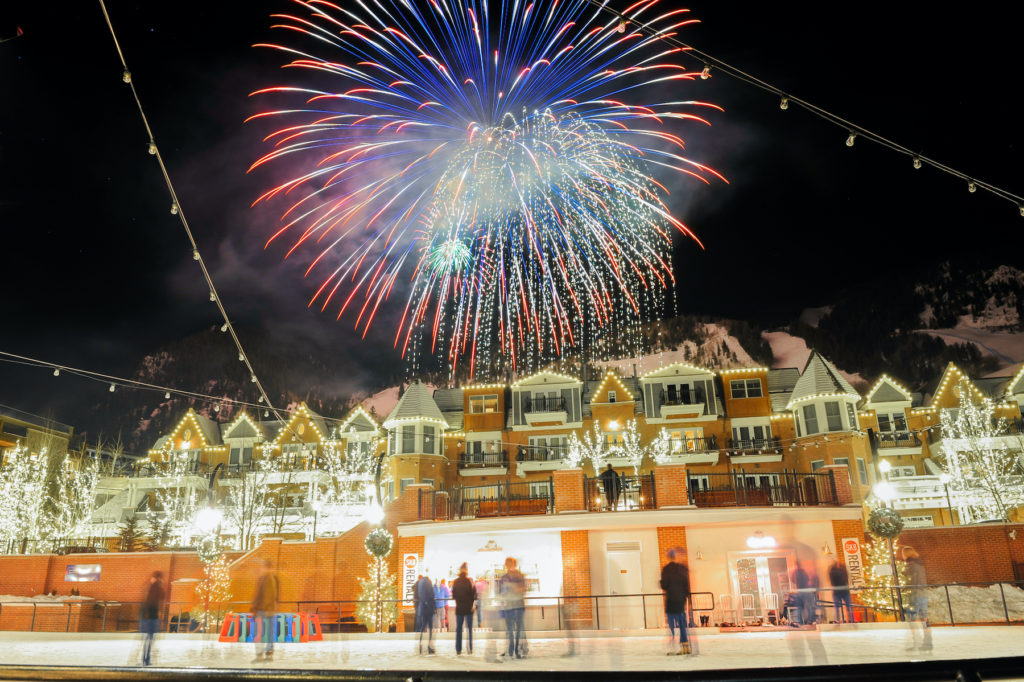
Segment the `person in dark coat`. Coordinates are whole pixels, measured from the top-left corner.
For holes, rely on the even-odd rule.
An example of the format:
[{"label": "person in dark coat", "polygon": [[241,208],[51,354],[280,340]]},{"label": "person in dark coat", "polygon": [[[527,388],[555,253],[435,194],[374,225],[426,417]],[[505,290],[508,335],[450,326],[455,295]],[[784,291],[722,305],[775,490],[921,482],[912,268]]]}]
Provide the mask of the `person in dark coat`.
[{"label": "person in dark coat", "polygon": [[507,652],[507,657],[523,658],[523,653],[525,649],[525,641],[523,637],[526,583],[525,578],[518,568],[516,559],[508,556],[505,561],[506,572],[499,581],[499,593],[502,600],[506,623],[508,645]]},{"label": "person in dark coat", "polygon": [[435,612],[435,595],[433,585],[427,576],[421,574],[414,586],[415,604],[415,614],[416,628],[419,635],[419,653],[423,654],[423,643],[424,633],[427,633],[427,654],[434,654],[435,650],[433,646],[433,624]]},{"label": "person in dark coat", "polygon": [[460,567],[458,577],[452,582],[451,589],[452,596],[455,602],[456,620],[456,631],[455,644],[456,654],[461,656],[463,626],[468,631],[468,645],[467,650],[469,654],[473,654],[473,611],[477,596],[475,585],[468,575],[468,565],[464,562]]},{"label": "person in dark coat", "polygon": [[146,597],[140,610],[140,630],[144,635],[142,658],[142,665],[147,666],[151,665],[151,655],[153,642],[155,634],[159,629],[160,621],[160,615],[165,599],[165,591],[163,587],[161,571],[155,571],[150,579]]},{"label": "person in dark coat", "polygon": [[[691,653],[687,637],[686,606],[690,596],[690,588],[688,568],[681,561],[681,551],[672,549],[667,552],[668,561],[662,569],[660,585],[665,594],[665,609],[666,617],[670,630],[672,645],[669,655],[682,655]],[[677,626],[679,631],[678,647],[675,642],[675,630]]]},{"label": "person in dark coat", "polygon": [[[853,622],[852,601],[849,586],[848,572],[844,563],[836,559],[830,567],[828,574],[833,590],[833,597],[836,621],[840,623],[847,622]],[[843,606],[845,603],[845,611]]]},{"label": "person in dark coat", "polygon": [[622,482],[619,474],[615,471],[609,462],[605,471],[601,473],[599,477],[605,492],[609,509],[614,510],[617,506],[618,499],[621,493],[622,487]]},{"label": "person in dark coat", "polygon": [[928,620],[928,596],[926,591],[927,579],[924,565],[919,553],[912,547],[903,545],[900,549],[900,556],[906,565],[910,589],[903,593],[909,597],[909,608],[913,624],[911,630],[913,642],[909,649],[931,652],[933,647],[932,636]]},{"label": "person in dark coat", "polygon": [[279,595],[279,584],[277,576],[273,570],[273,565],[270,559],[264,559],[259,566],[259,576],[253,600],[250,608],[258,625],[259,638],[255,638],[256,655],[252,662],[267,661],[272,661],[276,636],[275,626]]}]

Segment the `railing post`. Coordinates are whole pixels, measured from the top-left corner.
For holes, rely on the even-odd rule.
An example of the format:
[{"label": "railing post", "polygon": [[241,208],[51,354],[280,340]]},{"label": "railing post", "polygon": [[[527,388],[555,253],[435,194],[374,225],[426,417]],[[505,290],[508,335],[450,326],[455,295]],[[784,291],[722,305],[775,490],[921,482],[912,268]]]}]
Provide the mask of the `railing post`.
[{"label": "railing post", "polygon": [[647,628],[647,623],[646,606],[645,595],[641,593],[642,602],[644,629],[645,631]]},{"label": "railing post", "polygon": [[[656,483],[653,471],[649,473],[650,481],[651,503],[651,509],[657,509],[656,488]],[[689,504],[693,504],[692,500],[689,499],[690,493],[688,471],[687,472],[687,489],[686,487],[687,500]]]},{"label": "railing post", "polygon": [[1010,622],[1006,601],[1002,582],[999,583],[999,585],[1004,612],[1004,615],[1006,619],[1007,624],[1011,623]]},{"label": "railing post", "polygon": [[839,502],[835,479],[835,474],[834,470],[830,469],[828,470],[829,476],[829,482],[831,487],[832,499],[832,504],[838,506]]},{"label": "railing post", "polygon": [[37,604],[33,602],[33,607],[32,616],[30,624],[30,632],[34,631],[34,624],[36,616],[36,612]]},{"label": "railing post", "polygon": [[105,632],[105,626],[107,614],[107,603],[105,600],[103,603],[103,610],[101,624],[101,632]]},{"label": "railing post", "polygon": [[951,627],[955,626],[949,593],[948,585],[944,585],[945,595],[946,593],[947,606],[949,611],[950,619],[950,623]]},{"label": "railing post", "polygon": [[423,520],[422,515],[422,488],[417,488],[418,503],[417,506],[417,520]]}]

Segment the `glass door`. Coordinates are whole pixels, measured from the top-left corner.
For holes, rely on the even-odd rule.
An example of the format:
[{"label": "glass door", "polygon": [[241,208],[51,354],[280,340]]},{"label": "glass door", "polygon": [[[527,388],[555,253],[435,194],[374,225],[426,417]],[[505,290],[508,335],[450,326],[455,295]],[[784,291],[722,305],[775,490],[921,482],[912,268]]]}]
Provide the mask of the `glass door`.
[{"label": "glass door", "polygon": [[736,552],[729,554],[730,576],[732,580],[736,617],[739,622],[768,622],[778,618],[786,593],[790,591],[789,575],[793,562],[792,552],[785,550],[768,550],[770,551]]}]

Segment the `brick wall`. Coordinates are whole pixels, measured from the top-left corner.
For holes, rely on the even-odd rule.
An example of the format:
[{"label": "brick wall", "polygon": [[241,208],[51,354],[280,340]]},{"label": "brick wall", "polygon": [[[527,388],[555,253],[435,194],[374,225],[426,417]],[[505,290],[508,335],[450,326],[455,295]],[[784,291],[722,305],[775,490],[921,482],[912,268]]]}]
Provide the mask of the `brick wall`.
[{"label": "brick wall", "polygon": [[[591,595],[589,532],[585,530],[561,531],[561,546],[563,566],[563,596]],[[585,599],[566,601],[565,616],[576,627],[590,627],[593,616],[591,600]]]},{"label": "brick wall", "polygon": [[853,504],[855,501],[853,492],[850,481],[850,477],[849,466],[841,465],[829,465],[823,466],[820,470],[821,473],[828,473],[830,470],[833,474],[838,503],[841,505]]},{"label": "brick wall", "polygon": [[688,502],[688,493],[686,485],[686,465],[659,465],[654,468],[656,503],[658,508],[668,508],[686,506]]},{"label": "brick wall", "polygon": [[[929,583],[952,582],[974,582],[1005,581],[1014,579],[1013,562],[1024,562],[1024,524],[999,524],[995,525],[940,527],[905,530],[900,537],[900,544],[914,547],[921,555]],[[1011,539],[1007,533],[1015,529],[1017,539]]]},{"label": "brick wall", "polygon": [[658,527],[657,529],[659,560],[659,565],[664,565],[667,561],[667,551],[670,549],[681,548],[684,552],[684,558],[687,545],[686,544],[686,529],[682,526],[674,526],[670,527]]},{"label": "brick wall", "polygon": [[584,511],[585,507],[584,502],[584,485],[583,480],[584,474],[582,469],[561,469],[553,472],[555,507],[556,513]]}]

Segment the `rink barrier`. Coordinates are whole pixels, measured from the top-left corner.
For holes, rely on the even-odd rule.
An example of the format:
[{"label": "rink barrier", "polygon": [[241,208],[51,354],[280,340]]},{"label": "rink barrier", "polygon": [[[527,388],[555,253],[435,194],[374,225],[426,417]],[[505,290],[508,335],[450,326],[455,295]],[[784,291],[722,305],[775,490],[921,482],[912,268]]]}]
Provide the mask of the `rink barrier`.
[{"label": "rink barrier", "polygon": [[[318,613],[274,613],[274,643],[284,643],[322,641],[323,635]],[[262,627],[263,623],[262,619],[257,619],[253,613],[241,612],[229,612],[224,615],[218,642],[231,642],[254,643],[263,639]]]},{"label": "rink barrier", "polygon": [[[932,618],[940,614],[948,617],[948,625],[955,626],[967,624],[1011,625],[1024,623],[1024,606],[1020,600],[1009,600],[1008,587],[1024,588],[1024,581],[1007,580],[907,585],[896,587],[850,587],[852,595],[867,592],[887,594],[889,606],[877,607],[853,602],[857,622],[901,621],[910,619],[908,592],[923,588],[943,590],[945,606],[941,611],[932,610]],[[111,633],[137,631],[141,602],[87,601],[57,602],[0,602],[0,630],[17,631]],[[602,611],[617,600],[632,599],[640,602],[644,629],[664,628],[661,592],[629,595],[597,595],[526,597],[526,603],[539,614],[555,607],[559,616],[551,623],[557,627],[542,629],[562,631],[572,627],[602,629]],[[322,637],[324,631],[363,632],[364,628],[353,619],[359,600],[279,601],[282,609],[309,616],[308,631],[310,639]],[[993,588],[994,603],[1001,605],[1000,618],[972,619],[951,589],[959,587]],[[201,624],[189,614],[196,605],[191,602],[174,602],[166,606],[161,618],[163,632],[202,632]],[[228,602],[212,613],[210,630],[221,633],[230,614],[244,614],[249,602]],[[694,613],[712,613],[723,623],[722,613],[715,614],[715,599],[709,592],[693,593],[693,606],[689,620],[694,625]],[[820,622],[829,622],[834,605],[830,599],[832,587],[819,587],[815,604]],[[564,609],[574,604],[586,604],[584,617],[567,622],[563,616]],[[498,613],[500,609],[492,599],[485,598],[485,615]],[[399,603],[400,611],[412,611],[412,604],[402,600],[387,600]],[[301,631],[305,621],[300,617],[297,624]]]}]

